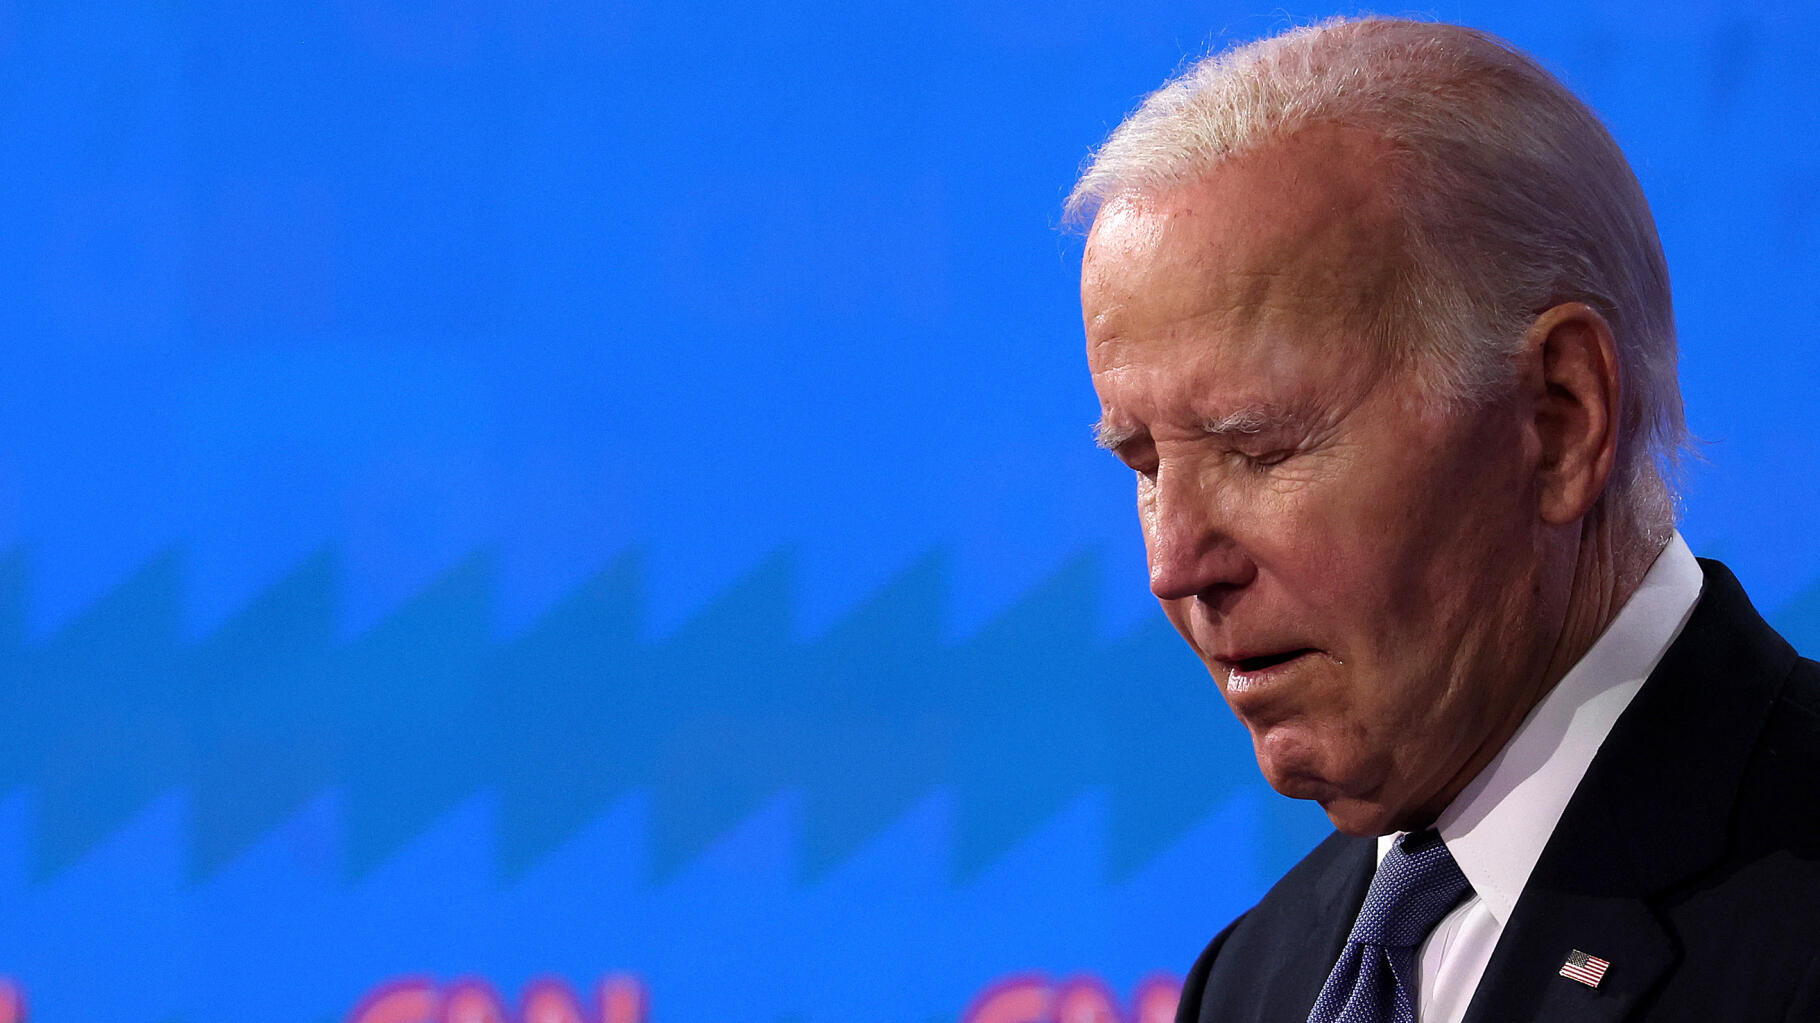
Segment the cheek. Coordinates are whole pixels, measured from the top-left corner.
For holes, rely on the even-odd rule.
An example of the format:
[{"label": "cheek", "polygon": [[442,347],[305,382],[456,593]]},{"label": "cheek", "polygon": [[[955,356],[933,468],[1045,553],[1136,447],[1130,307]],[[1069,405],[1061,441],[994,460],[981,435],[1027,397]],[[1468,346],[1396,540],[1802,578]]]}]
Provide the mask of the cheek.
[{"label": "cheek", "polygon": [[1268,527],[1254,531],[1254,553],[1292,596],[1310,612],[1336,624],[1370,617],[1388,601],[1387,584],[1398,572],[1396,523],[1374,515],[1372,507],[1341,500],[1286,500],[1275,503],[1263,518]]}]

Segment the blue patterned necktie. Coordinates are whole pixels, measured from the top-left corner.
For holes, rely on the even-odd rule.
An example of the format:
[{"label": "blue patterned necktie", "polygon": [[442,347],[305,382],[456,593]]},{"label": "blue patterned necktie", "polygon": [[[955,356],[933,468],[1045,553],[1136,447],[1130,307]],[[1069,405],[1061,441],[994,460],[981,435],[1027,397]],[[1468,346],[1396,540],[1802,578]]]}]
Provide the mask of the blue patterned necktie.
[{"label": "blue patterned necktie", "polygon": [[1418,982],[1416,950],[1432,928],[1472,890],[1435,830],[1408,833],[1395,844],[1379,865],[1347,942],[1308,1018],[1309,1023],[1415,1023]]}]

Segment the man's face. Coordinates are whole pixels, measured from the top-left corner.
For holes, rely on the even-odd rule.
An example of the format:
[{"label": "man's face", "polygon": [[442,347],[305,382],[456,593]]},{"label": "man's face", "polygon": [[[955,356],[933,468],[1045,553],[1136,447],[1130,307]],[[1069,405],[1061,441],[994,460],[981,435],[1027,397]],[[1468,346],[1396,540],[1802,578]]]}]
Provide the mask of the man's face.
[{"label": "man's face", "polygon": [[1386,359],[1367,327],[1401,257],[1396,220],[1383,196],[1381,151],[1374,142],[1337,130],[1312,132],[1228,163],[1200,183],[1155,197],[1114,199],[1096,219],[1084,257],[1082,291],[1090,368],[1103,411],[1102,440],[1134,469],[1152,589],[1250,732],[1263,773],[1284,794],[1319,800],[1341,830],[1372,835],[1432,819],[1495,752],[1538,696],[1546,665],[1540,531],[1533,478],[1538,446],[1512,401],[1461,411],[1427,400],[1414,374]]}]

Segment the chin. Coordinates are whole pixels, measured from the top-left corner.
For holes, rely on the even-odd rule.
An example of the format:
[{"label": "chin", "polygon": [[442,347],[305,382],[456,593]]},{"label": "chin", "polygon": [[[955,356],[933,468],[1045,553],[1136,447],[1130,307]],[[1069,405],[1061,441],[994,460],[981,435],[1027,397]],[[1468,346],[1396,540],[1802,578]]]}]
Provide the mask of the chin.
[{"label": "chin", "polygon": [[1362,800],[1343,798],[1321,800],[1322,807],[1337,831],[1356,837],[1371,838],[1406,829],[1398,822],[1397,815],[1382,805]]},{"label": "chin", "polygon": [[1394,823],[1396,816],[1382,805],[1345,795],[1333,784],[1317,779],[1302,777],[1277,778],[1266,772],[1266,779],[1277,792],[1287,797],[1318,802],[1337,830],[1358,837],[1372,837],[1400,830]]},{"label": "chin", "polygon": [[1258,762],[1265,779],[1278,793],[1291,798],[1311,800],[1320,804],[1337,830],[1358,837],[1373,837],[1400,830],[1402,814],[1395,808],[1373,799],[1377,786],[1362,783],[1359,776],[1371,774],[1356,764],[1353,771],[1341,771],[1315,754],[1315,747],[1274,731],[1268,739],[1255,742]]},{"label": "chin", "polygon": [[1265,727],[1251,727],[1254,752],[1261,773],[1274,790],[1291,798],[1310,799],[1323,802],[1340,797],[1345,791],[1337,781],[1333,755],[1327,745],[1293,722]]}]

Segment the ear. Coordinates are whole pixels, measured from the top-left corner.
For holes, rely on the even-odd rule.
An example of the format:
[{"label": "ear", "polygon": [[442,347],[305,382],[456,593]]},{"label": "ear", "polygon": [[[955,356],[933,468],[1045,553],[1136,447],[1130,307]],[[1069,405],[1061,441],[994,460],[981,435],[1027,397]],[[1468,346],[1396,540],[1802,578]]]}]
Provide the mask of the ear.
[{"label": "ear", "polygon": [[1540,314],[1526,336],[1526,347],[1533,357],[1531,378],[1535,400],[1534,424],[1540,443],[1538,474],[1539,511],[1544,521],[1557,525],[1568,525],[1586,516],[1603,493],[1616,459],[1620,383],[1614,334],[1602,314],[1582,302],[1558,305]]}]

